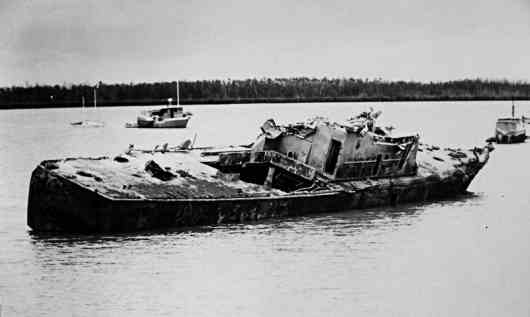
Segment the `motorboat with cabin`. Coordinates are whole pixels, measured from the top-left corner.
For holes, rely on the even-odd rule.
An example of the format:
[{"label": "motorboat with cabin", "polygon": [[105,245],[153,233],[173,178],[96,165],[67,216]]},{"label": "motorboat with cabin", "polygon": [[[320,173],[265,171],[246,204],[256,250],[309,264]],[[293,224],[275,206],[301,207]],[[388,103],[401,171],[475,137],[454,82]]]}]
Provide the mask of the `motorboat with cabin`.
[{"label": "motorboat with cabin", "polygon": [[495,129],[494,140],[498,143],[518,143],[525,142],[526,138],[526,126],[527,119],[523,116],[519,118],[515,116],[515,106],[512,101],[512,117],[502,118],[497,119]]},{"label": "motorboat with cabin", "polygon": [[173,98],[167,98],[168,106],[162,108],[144,111],[140,113],[137,117],[136,123],[126,123],[126,127],[149,128],[186,128],[188,123],[192,116],[192,112],[185,112],[180,105],[179,98],[179,83],[177,80],[177,106],[172,106]]},{"label": "motorboat with cabin", "polygon": [[183,107],[179,106],[169,106],[163,108],[145,111],[138,115],[137,120],[137,127],[142,128],[186,128],[187,125],[192,115],[190,112],[184,112]]}]

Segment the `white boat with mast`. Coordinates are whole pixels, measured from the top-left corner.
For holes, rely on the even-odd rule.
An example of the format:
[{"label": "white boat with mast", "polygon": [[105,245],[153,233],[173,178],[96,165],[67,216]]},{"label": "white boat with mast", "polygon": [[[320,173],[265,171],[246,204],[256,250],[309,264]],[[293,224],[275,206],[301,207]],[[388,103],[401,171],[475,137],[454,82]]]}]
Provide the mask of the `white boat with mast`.
[{"label": "white boat with mast", "polygon": [[515,105],[512,99],[512,116],[510,117],[497,119],[494,136],[491,141],[495,141],[498,143],[516,143],[525,142],[526,138],[526,131],[525,122],[529,119],[524,116],[519,117],[515,117]]},{"label": "white boat with mast", "polygon": [[[77,126],[90,127],[100,127],[104,126],[104,122],[100,121],[91,120],[87,120],[85,119],[86,113],[85,102],[85,98],[86,97],[82,96],[82,106],[83,120],[79,121],[71,122],[71,125]],[[93,89],[93,97],[94,111],[96,111],[97,107],[97,84]]]},{"label": "white boat with mast", "polygon": [[177,80],[177,106],[172,105],[173,98],[168,98],[168,107],[144,111],[139,116],[138,114],[136,124],[132,123],[126,124],[126,127],[151,128],[185,128],[192,115],[190,112],[184,112],[182,107],[180,106],[179,97],[179,83]]}]

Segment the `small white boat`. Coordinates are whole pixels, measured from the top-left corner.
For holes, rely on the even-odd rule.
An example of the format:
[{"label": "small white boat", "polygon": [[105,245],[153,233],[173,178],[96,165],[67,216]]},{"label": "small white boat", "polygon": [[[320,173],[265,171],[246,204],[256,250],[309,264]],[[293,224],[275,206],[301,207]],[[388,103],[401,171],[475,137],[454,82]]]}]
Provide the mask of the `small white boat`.
[{"label": "small white boat", "polygon": [[170,105],[174,98],[168,98],[168,106],[163,108],[152,110],[143,111],[137,117],[136,123],[126,123],[126,127],[149,128],[186,128],[189,121],[193,113],[183,111],[183,107],[179,106],[179,84],[177,80],[177,105],[175,106]]},{"label": "small white boat", "polygon": [[71,122],[71,125],[75,126],[90,127],[103,127],[105,123],[98,121],[83,120],[81,121]]},{"label": "small white boat", "polygon": [[523,118],[499,118],[496,123],[495,132],[495,139],[497,143],[515,143],[524,142],[526,139],[526,130],[524,125],[525,121]]},{"label": "small white boat", "polygon": [[520,118],[515,117],[515,106],[512,100],[512,117],[504,118],[499,118],[496,123],[494,135],[494,140],[498,143],[516,143],[525,142],[526,138],[526,132],[525,123],[527,119],[523,116]]},{"label": "small white boat", "polygon": [[[184,112],[182,107],[178,106],[168,107],[154,110],[150,110],[142,112],[137,118],[136,127],[141,128],[186,128],[187,124],[190,119],[192,115],[190,112]],[[134,125],[127,125],[132,127]]]}]

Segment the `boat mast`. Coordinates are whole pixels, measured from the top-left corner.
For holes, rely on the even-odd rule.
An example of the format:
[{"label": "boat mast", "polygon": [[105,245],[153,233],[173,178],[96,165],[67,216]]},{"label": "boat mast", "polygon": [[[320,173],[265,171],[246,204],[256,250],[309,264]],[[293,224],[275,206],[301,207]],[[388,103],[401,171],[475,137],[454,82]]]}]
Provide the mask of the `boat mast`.
[{"label": "boat mast", "polygon": [[83,123],[86,119],[86,115],[85,100],[84,96],[82,96],[82,121]]},{"label": "boat mast", "polygon": [[177,79],[177,106],[179,106],[179,82]]},{"label": "boat mast", "polygon": [[512,118],[516,117],[515,116],[515,110],[514,101],[512,97]]},{"label": "boat mast", "polygon": [[93,99],[94,104],[94,108],[96,108],[97,104],[96,90],[97,86],[98,85],[96,85],[93,90],[93,94],[94,100]]}]

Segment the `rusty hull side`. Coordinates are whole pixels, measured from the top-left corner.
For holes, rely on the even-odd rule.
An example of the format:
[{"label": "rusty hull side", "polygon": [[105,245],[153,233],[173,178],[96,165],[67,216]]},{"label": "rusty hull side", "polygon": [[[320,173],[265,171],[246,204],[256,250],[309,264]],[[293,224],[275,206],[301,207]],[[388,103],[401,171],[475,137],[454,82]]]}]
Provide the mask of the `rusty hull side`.
[{"label": "rusty hull side", "polygon": [[28,225],[34,232],[47,232],[51,231],[76,233],[125,232],[161,228],[182,227],[253,221],[271,218],[281,218],[316,213],[333,212],[422,201],[450,197],[463,193],[475,175],[484,164],[477,164],[464,170],[458,169],[448,177],[412,177],[396,179],[392,181],[371,181],[372,185],[361,188],[353,186],[349,188],[342,183],[336,191],[319,192],[265,197],[215,199],[159,200],[129,199],[111,199],[102,195],[94,190],[80,185],[40,165],[33,172],[30,184],[27,218]]},{"label": "rusty hull side", "polygon": [[113,232],[124,232],[160,228],[183,227],[247,221],[276,218],[344,209],[342,193],[330,192],[313,195],[301,195],[281,197],[276,196],[268,197],[217,199],[159,200],[127,199],[111,199],[56,174],[39,165],[33,173],[30,184],[27,218],[28,225],[34,232],[70,232],[74,233]]}]

